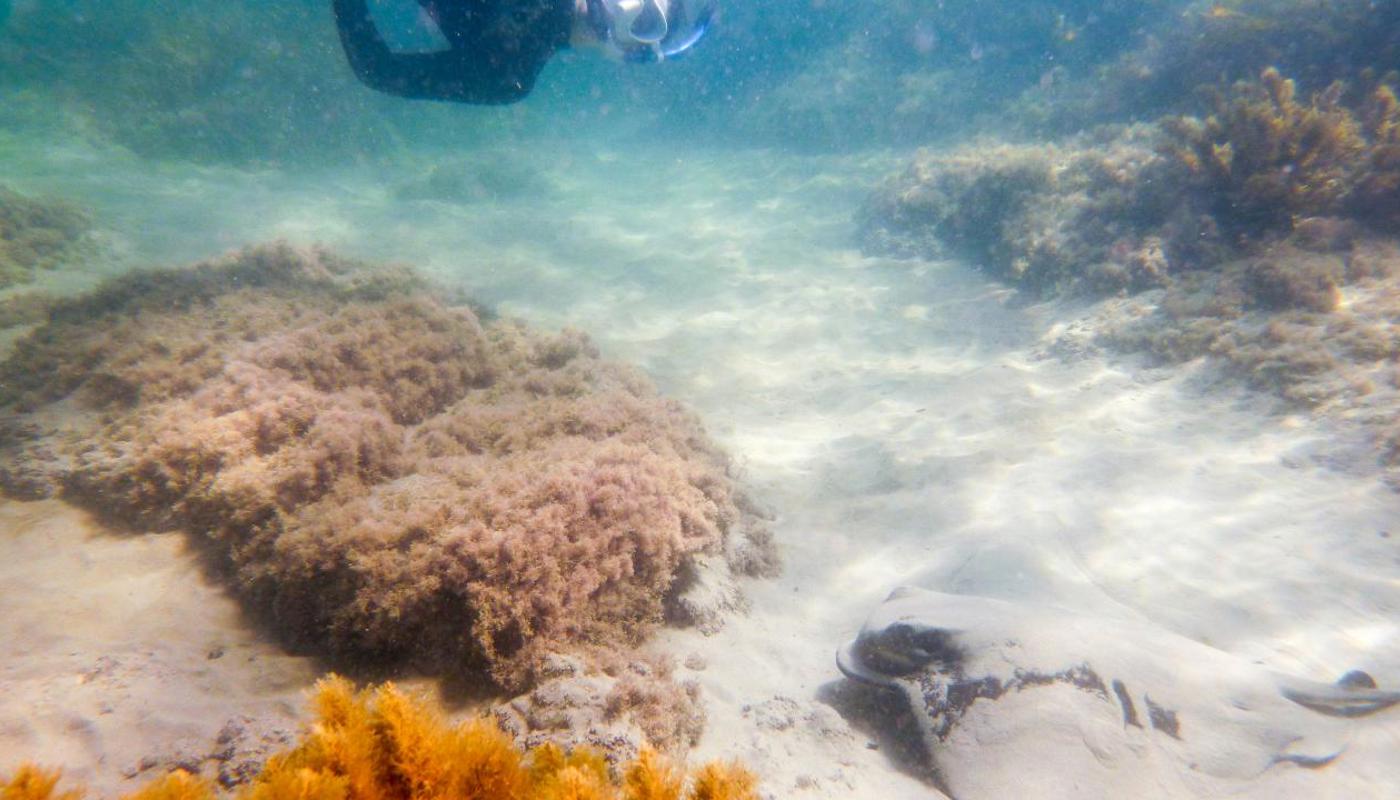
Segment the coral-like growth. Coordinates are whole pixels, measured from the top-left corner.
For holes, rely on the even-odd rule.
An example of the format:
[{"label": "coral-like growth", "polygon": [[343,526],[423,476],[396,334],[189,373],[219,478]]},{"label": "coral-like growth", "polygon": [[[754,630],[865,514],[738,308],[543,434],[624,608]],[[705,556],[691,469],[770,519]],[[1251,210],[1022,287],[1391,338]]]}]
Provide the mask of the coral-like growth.
[{"label": "coral-like growth", "polygon": [[532,753],[530,772],[535,792],[533,796],[545,800],[614,800],[616,793],[609,776],[609,770],[606,760],[597,752],[585,749],[579,749],[566,753],[555,745],[547,744]]},{"label": "coral-like growth", "polygon": [[581,333],[542,336],[508,320],[483,323],[467,308],[447,308],[405,273],[378,274],[327,255],[268,246],[184,272],[139,274],[57,308],[0,369],[6,402],[49,430],[49,436],[0,460],[0,473],[11,490],[32,492],[44,476],[71,498],[144,524],[174,524],[204,535],[254,609],[287,639],[345,659],[408,662],[437,672],[485,669],[506,688],[524,688],[540,655],[590,642],[619,647],[636,644],[662,616],[664,600],[689,558],[722,551],[743,525],[725,460],[690,413],[661,397],[637,372],[603,361]]},{"label": "coral-like growth", "polygon": [[[482,718],[450,725],[427,701],[407,694],[388,684],[358,693],[347,680],[333,676],[319,682],[314,702],[316,721],[293,749],[271,757],[258,776],[238,794],[242,800],[683,800],[757,800],[756,777],[737,763],[709,763],[697,771],[687,792],[684,773],[648,749],[615,773],[601,754],[583,748],[567,752],[549,743],[526,753],[518,750],[508,737]],[[59,775],[26,765],[1,784],[3,800],[78,800],[80,791],[55,792]],[[129,800],[213,800],[215,794],[208,782],[178,771],[129,796]]]},{"label": "coral-like growth", "polygon": [[0,186],[0,287],[30,280],[35,270],[53,268],[66,259],[77,255],[90,227],[90,222],[82,212],[64,203],[31,199]]},{"label": "coral-like growth", "polygon": [[505,735],[484,719],[473,719],[459,725],[448,725],[429,704],[387,685],[371,692],[358,692],[344,679],[334,677],[320,682],[315,700],[318,721],[297,748],[272,758],[252,786],[255,793],[276,794],[273,786],[296,778],[313,787],[341,782],[349,798],[405,797],[426,800],[447,800],[465,797],[524,798],[530,785],[522,755]]},{"label": "coral-like growth", "polygon": [[1168,149],[1212,197],[1211,209],[1218,221],[1244,233],[1287,228],[1299,217],[1335,214],[1342,207],[1356,163],[1366,147],[1356,117],[1340,104],[1343,86],[1336,82],[1304,103],[1299,101],[1295,82],[1271,67],[1262,73],[1258,83],[1239,82],[1230,96],[1217,95],[1214,112],[1203,121],[1192,118],[1170,118],[1164,123],[1173,140]]}]

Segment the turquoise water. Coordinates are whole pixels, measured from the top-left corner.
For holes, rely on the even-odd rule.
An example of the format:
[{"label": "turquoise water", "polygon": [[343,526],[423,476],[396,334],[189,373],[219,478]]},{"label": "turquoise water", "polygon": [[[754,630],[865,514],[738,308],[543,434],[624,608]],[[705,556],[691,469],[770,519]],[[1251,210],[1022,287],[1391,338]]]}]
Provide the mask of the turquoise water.
[{"label": "turquoise water", "polygon": [[[525,106],[488,111],[392,101],[362,91],[343,67],[327,5],[317,2],[213,4],[19,0],[5,25],[4,87],[34,87],[57,93],[119,142],[153,156],[248,161],[294,159],[314,164],[315,154],[377,158],[425,143],[454,146],[549,129],[565,121],[583,138],[612,139],[624,133],[673,138],[682,147],[714,144],[802,147],[844,151],[924,144],[944,137],[1033,121],[1016,103],[1075,103],[1061,113],[1081,115],[1057,127],[1148,117],[1189,106],[1196,84],[1251,76],[1268,63],[1278,64],[1313,88],[1390,67],[1396,13],[1390,3],[1341,2],[1327,4],[1138,2],[1019,2],[991,8],[970,1],[865,3],[842,0],[738,4],[723,8],[716,32],[688,57],[659,69],[612,63],[585,53],[563,52],[548,68],[534,97]],[[1126,59],[1147,74],[1127,91],[1114,87],[1113,65]],[[1095,84],[1104,92],[1094,101],[1061,95]],[[1198,52],[1174,52],[1204,38]]]},{"label": "turquoise water", "polygon": [[[150,155],[252,160],[294,157],[314,162],[307,138],[317,139],[317,152],[382,157],[402,146],[430,141],[455,145],[547,128],[564,120],[598,139],[629,131],[700,147],[721,139],[732,144],[795,144],[845,150],[927,139],[949,114],[932,110],[897,123],[888,122],[915,75],[946,72],[957,86],[937,101],[959,116],[996,108],[1055,68],[1084,73],[1138,42],[1169,15],[1167,3],[1025,3],[989,11],[972,2],[867,4],[854,2],[736,4],[724,8],[716,33],[689,57],[659,70],[615,64],[585,54],[563,53],[547,71],[534,98],[524,107],[492,112],[387,101],[359,89],[341,63],[327,4],[313,2],[210,4],[20,0],[6,28],[5,85],[47,87],[66,96],[124,143]],[[845,83],[811,86],[812,98],[775,97],[824,60],[841,59]],[[801,106],[784,119],[782,104]]]}]

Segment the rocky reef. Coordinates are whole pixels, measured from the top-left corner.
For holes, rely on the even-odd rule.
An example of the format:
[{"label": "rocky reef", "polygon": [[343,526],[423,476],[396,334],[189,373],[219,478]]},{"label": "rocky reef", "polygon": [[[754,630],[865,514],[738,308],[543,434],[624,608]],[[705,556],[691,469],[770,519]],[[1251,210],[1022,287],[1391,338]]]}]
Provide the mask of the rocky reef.
[{"label": "rocky reef", "polygon": [[1400,463],[1392,419],[1400,401],[1392,367],[1397,351],[1390,327],[1397,314],[1396,234],[1400,232],[1400,105],[1390,82],[1375,82],[1358,92],[1338,82],[1302,97],[1296,83],[1271,67],[1255,79],[1213,87],[1202,116],[1168,116],[1151,125],[1107,126],[1048,145],[986,142],[945,151],[922,151],[873,193],[858,218],[866,251],[900,256],[961,257],[1036,297],[1139,295],[1101,322],[1099,344],[1176,361],[1205,358],[1300,407],[1357,420],[1376,435],[1383,462]]},{"label": "rocky reef", "polygon": [[1319,91],[1340,80],[1355,88],[1394,68],[1400,55],[1400,4],[1392,1],[1343,0],[1321,4],[1295,0],[1232,0],[1228,2],[1201,1],[1190,4],[1178,22],[1125,56],[1115,73],[1124,83],[1117,91],[1121,96],[1138,95],[1137,105],[1146,108],[1189,102],[1196,87],[1253,78],[1270,65],[1299,80],[1308,91]]},{"label": "rocky reef", "polygon": [[1214,267],[1288,233],[1303,219],[1346,216],[1380,232],[1394,232],[1400,200],[1400,114],[1393,86],[1380,83],[1352,108],[1344,103],[1341,83],[1300,100],[1294,81],[1269,68],[1254,81],[1236,83],[1212,93],[1212,112],[1204,117],[1169,116],[1154,124],[1107,126],[1053,144],[1017,144],[993,141],[916,154],[904,171],[887,179],[872,195],[860,213],[862,244],[869,252],[931,256],[954,254],[974,260],[994,275],[1042,294],[1086,290],[1096,293],[1130,291],[1166,285],[1169,275]]},{"label": "rocky reef", "polygon": [[923,145],[983,133],[1067,136],[1104,124],[1133,124],[1170,112],[1185,113],[1196,107],[1198,87],[1252,80],[1270,65],[1296,80],[1304,97],[1340,80],[1361,93],[1400,63],[1400,2],[1358,0],[1318,3],[1301,0],[1255,0],[1172,2],[1025,2],[997,9],[961,0],[931,4],[901,0],[858,11],[827,9],[822,22],[795,32],[787,21],[808,11],[779,6],[744,22],[752,39],[742,52],[750,52],[777,37],[800,36],[778,64],[761,63],[768,74],[740,75],[746,85],[733,93],[729,73],[710,92],[712,101],[739,96],[741,114],[715,114],[728,130],[742,132],[744,139],[846,151],[878,145]]},{"label": "rocky reef", "polygon": [[51,309],[48,321],[19,342],[0,370],[6,417],[0,481],[11,496],[61,495],[132,526],[183,528],[195,536],[258,618],[289,643],[347,664],[412,666],[439,674],[484,674],[511,691],[533,686],[544,659],[561,652],[627,651],[670,612],[673,619],[704,613],[684,596],[700,558],[732,586],[734,572],[762,573],[776,569],[770,538],[745,507],[722,454],[690,412],[663,397],[635,370],[602,359],[588,339],[577,331],[545,336],[509,319],[484,318],[467,306],[449,306],[409,271],[377,270],[321,252],[276,245],[254,248],[184,270],[134,273]]},{"label": "rocky reef", "polygon": [[[333,676],[319,682],[313,701],[316,720],[294,746],[271,757],[261,771],[237,792],[245,800],[428,800],[435,798],[475,798],[495,800],[757,800],[756,777],[738,763],[711,762],[691,771],[683,770],[649,749],[628,762],[611,766],[599,752],[580,747],[569,752],[549,743],[523,752],[489,721],[480,717],[452,724],[428,701],[387,684],[358,692],[347,680]],[[80,800],[82,789],[58,789],[61,773],[25,764],[0,781],[0,791],[7,800]],[[213,783],[179,769],[128,796],[133,800],[211,800],[218,796]]]},{"label": "rocky reef", "polygon": [[887,179],[871,196],[858,216],[863,246],[869,252],[907,256],[968,258],[997,277],[1037,293],[1052,294],[1070,291],[1113,292],[1162,285],[1170,273],[1207,257],[1219,238],[1210,225],[1182,203],[1181,178],[1157,149],[1158,131],[1149,125],[1103,130],[1057,144],[1041,145],[983,142],[946,151],[920,151],[903,171]]}]

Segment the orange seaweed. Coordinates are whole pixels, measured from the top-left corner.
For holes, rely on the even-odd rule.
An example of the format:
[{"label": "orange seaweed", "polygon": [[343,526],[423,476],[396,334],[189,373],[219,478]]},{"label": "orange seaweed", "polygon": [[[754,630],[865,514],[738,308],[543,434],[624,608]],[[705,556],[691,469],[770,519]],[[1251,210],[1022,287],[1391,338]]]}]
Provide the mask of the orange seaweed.
[{"label": "orange seaweed", "polygon": [[46,770],[32,764],[23,764],[0,788],[0,800],[79,800],[84,794],[79,790],[71,790],[55,793],[55,788],[61,777],[61,770]]},{"label": "orange seaweed", "polygon": [[209,782],[178,768],[163,777],[152,782],[135,792],[123,796],[122,800],[212,800],[215,791]]},{"label": "orange seaweed", "polygon": [[[433,705],[390,684],[359,691],[345,678],[329,676],[318,683],[312,703],[316,718],[295,746],[270,758],[258,775],[237,793],[238,800],[681,800],[685,773],[652,750],[644,749],[637,759],[613,770],[600,752],[585,747],[566,752],[550,743],[525,753],[489,721],[480,717],[450,724]],[[687,800],[757,800],[755,775],[739,764],[711,762],[694,774]],[[26,764],[0,782],[0,800],[81,800],[82,790],[56,791],[61,772]],[[212,784],[199,777],[177,770],[126,796],[122,800],[212,800],[216,795]]]},{"label": "orange seaweed", "polygon": [[681,795],[684,779],[682,774],[652,749],[644,747],[638,757],[624,772],[623,786],[627,800],[677,800]]}]

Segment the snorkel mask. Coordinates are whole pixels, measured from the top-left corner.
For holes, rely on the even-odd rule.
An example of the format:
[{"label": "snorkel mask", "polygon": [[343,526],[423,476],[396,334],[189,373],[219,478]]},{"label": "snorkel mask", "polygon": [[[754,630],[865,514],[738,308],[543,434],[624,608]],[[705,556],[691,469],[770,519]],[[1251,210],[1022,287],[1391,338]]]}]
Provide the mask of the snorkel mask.
[{"label": "snorkel mask", "polygon": [[708,31],[714,20],[716,12],[715,0],[653,0],[586,0],[586,19],[600,43],[623,61],[635,63],[657,62],[677,58],[691,49]]}]

